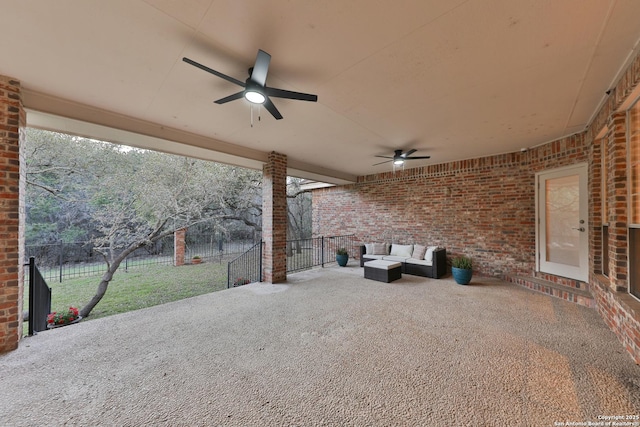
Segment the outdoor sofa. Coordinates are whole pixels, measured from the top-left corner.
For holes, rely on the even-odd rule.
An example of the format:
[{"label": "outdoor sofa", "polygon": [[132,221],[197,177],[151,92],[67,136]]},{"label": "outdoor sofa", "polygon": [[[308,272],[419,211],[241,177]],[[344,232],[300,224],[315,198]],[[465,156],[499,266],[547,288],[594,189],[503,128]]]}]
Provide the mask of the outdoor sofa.
[{"label": "outdoor sofa", "polygon": [[445,275],[447,270],[446,249],[435,246],[409,245],[404,245],[380,243],[360,245],[360,266],[363,267],[365,262],[377,259],[381,260],[401,262],[401,273],[439,279]]}]

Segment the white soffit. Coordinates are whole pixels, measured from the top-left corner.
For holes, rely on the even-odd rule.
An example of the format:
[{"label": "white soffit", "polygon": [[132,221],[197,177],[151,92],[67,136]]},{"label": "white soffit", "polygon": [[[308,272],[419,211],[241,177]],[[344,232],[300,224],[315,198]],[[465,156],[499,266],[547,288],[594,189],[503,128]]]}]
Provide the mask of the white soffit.
[{"label": "white soffit", "polygon": [[[45,129],[114,143],[123,145],[217,162],[252,169],[261,170],[267,156],[267,153],[251,153],[264,158],[264,160],[258,160],[201,147],[114,128],[110,127],[27,109],[27,121],[29,126],[36,128]],[[287,175],[296,177],[339,185],[355,182],[355,177],[351,179],[339,178],[330,175],[331,171],[310,172],[310,170],[318,170],[317,167],[294,161],[293,167],[288,167]]]}]

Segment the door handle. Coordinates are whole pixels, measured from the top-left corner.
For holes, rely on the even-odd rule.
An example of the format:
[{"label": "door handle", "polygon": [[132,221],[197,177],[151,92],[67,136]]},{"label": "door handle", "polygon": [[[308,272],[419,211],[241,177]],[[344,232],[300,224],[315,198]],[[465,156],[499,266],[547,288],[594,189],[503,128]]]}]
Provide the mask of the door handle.
[{"label": "door handle", "polygon": [[571,229],[577,230],[581,232],[584,232],[585,230],[585,228],[584,227],[580,227],[578,228],[573,228]]}]

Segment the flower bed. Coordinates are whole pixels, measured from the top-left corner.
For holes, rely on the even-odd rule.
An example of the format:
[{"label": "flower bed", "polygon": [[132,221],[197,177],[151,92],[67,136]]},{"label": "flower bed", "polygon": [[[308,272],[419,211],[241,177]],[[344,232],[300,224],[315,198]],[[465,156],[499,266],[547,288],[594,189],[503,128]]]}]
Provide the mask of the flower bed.
[{"label": "flower bed", "polygon": [[233,287],[236,287],[245,285],[251,283],[251,280],[247,278],[241,277],[238,278],[237,277],[233,284]]},{"label": "flower bed", "polygon": [[54,312],[50,313],[47,317],[47,328],[53,328],[79,322],[82,318],[79,314],[79,310],[74,307],[69,307],[69,309],[64,311],[58,312]]}]

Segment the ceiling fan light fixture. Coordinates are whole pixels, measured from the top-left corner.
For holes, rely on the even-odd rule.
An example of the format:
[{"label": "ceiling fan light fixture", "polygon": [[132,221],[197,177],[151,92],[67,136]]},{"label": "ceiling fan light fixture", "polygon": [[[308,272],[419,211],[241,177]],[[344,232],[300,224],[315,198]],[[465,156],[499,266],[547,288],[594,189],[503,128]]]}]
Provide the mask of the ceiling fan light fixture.
[{"label": "ceiling fan light fixture", "polygon": [[245,91],[244,96],[249,102],[256,104],[262,104],[265,102],[266,98],[263,94],[255,90],[249,90]]},{"label": "ceiling fan light fixture", "polygon": [[404,164],[404,160],[402,159],[395,159],[393,162],[394,165],[399,166]]}]

